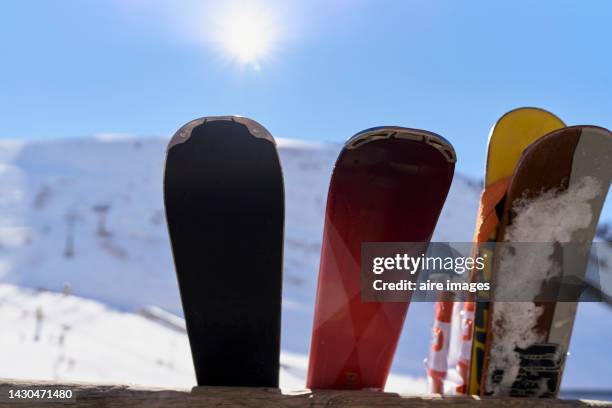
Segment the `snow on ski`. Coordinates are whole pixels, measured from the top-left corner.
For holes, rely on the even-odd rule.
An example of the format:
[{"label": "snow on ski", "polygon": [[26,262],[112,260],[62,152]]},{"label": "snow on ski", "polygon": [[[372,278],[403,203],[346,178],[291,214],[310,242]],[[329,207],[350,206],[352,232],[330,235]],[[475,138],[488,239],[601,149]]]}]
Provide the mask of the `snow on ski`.
[{"label": "snow on ski", "polygon": [[[481,197],[474,237],[474,242],[495,242],[499,222],[498,209],[505,197],[509,177],[512,172],[524,149],[535,140],[550,131],[563,127],[563,122],[554,115],[542,109],[529,107],[523,107],[507,112],[495,124],[490,132],[485,173],[485,189]],[[450,340],[451,344],[459,342],[460,346],[442,350],[436,358],[447,360],[443,371],[438,372],[438,377],[449,378],[448,387],[443,387],[441,392],[449,394],[464,393],[479,395],[480,383],[488,323],[488,303],[482,302],[474,303],[467,301],[462,303],[462,307],[453,307],[452,321],[462,329]],[[432,341],[432,349],[437,342],[436,335],[437,315],[434,319],[434,337]],[[440,303],[447,302],[449,294],[442,293]],[[428,374],[429,384],[435,384],[434,379]],[[490,264],[484,272],[490,275]],[[436,389],[430,387],[429,392],[440,392]],[[437,311],[444,306],[436,306]]]},{"label": "snow on ski", "polygon": [[[513,174],[501,223],[500,240],[514,243],[539,243],[538,250],[534,251],[527,246],[514,246],[499,255],[492,275],[498,293],[514,294],[521,282],[534,282],[530,285],[531,293],[525,293],[524,287],[520,285],[521,296],[536,298],[540,290],[540,283],[559,278],[566,268],[580,280],[584,275],[598,219],[612,179],[610,160],[612,156],[612,134],[606,129],[590,126],[573,126],[549,133],[526,149]],[[576,302],[496,302],[492,303],[491,332],[487,342],[483,378],[483,395],[499,395],[541,397],[557,397],[559,389],[577,306]],[[579,245],[580,251],[559,259],[557,246],[564,243]]]}]

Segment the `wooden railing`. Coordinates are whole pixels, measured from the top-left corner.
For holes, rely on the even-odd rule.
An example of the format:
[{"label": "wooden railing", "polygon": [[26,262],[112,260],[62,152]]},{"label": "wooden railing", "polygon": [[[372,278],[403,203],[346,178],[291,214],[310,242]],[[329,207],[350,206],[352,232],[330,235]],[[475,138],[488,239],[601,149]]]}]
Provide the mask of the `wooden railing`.
[{"label": "wooden railing", "polygon": [[[305,390],[293,391],[259,388],[197,387],[190,389],[165,389],[134,387],[123,385],[108,385],[84,383],[69,383],[33,382],[0,380],[0,407],[30,406],[55,407],[70,405],[81,407],[159,407],[165,406],[181,408],[200,407],[254,407],[258,408],[277,407],[342,407],[365,408],[392,407],[502,407],[508,408],[526,406],[535,408],[554,407],[612,407],[612,402],[577,400],[457,397],[443,397],[435,395],[426,395],[420,396],[368,391],[317,391]],[[48,389],[51,388],[72,389],[74,400],[63,402],[8,399],[9,390],[28,389]]]}]

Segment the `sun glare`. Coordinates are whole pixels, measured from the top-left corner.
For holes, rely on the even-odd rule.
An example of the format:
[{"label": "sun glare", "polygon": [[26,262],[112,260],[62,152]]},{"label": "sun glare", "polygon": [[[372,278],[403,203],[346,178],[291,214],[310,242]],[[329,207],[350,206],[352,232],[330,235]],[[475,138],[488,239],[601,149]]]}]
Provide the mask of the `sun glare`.
[{"label": "sun glare", "polygon": [[242,63],[252,63],[257,64],[270,53],[277,39],[278,33],[278,27],[271,13],[258,8],[248,8],[240,7],[232,10],[226,13],[219,19],[217,36],[225,53],[230,57],[237,60]]}]

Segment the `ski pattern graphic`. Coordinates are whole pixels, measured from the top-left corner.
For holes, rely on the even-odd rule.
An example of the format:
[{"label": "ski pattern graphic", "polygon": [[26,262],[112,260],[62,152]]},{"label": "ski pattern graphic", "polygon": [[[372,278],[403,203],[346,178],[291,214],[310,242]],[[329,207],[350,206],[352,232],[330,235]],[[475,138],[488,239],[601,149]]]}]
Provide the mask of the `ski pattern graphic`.
[{"label": "ski pattern graphic", "polygon": [[[565,361],[565,352],[560,345],[548,343],[537,343],[524,349],[516,348],[515,352],[519,354],[520,364],[516,378],[508,392],[508,396],[515,397],[529,397],[554,398],[558,395],[562,369]],[[490,380],[492,385],[500,386],[504,378],[504,370],[497,370],[492,371]]]},{"label": "ski pattern graphic", "polygon": [[335,165],[328,194],[307,384],[310,389],[383,389],[389,372],[408,306],[407,302],[361,302],[360,269],[361,244],[365,242],[429,242],[448,192],[454,171],[455,154],[451,144],[432,132],[396,127],[382,127],[365,130],[348,140]]}]

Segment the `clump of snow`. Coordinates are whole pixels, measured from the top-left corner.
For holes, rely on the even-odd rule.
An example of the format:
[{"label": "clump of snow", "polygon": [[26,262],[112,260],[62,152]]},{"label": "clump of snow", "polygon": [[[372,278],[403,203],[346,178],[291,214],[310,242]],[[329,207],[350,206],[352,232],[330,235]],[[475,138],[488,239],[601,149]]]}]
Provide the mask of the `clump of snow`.
[{"label": "clump of snow", "polygon": [[[492,325],[492,334],[494,339],[491,349],[487,389],[497,395],[504,390],[510,389],[518,374],[520,359],[519,354],[515,351],[517,347],[523,349],[543,340],[542,335],[535,331],[537,320],[544,310],[531,302],[496,302],[494,308],[494,317]],[[503,377],[499,383],[493,384],[492,377],[496,370],[503,370]]]},{"label": "clump of snow", "polygon": [[559,275],[560,267],[551,260],[554,250],[554,243],[538,243],[536,248],[532,245],[519,243],[510,244],[505,243],[499,246],[499,261],[498,270],[494,284],[495,298],[504,301],[518,301],[535,298],[540,291],[542,282]]},{"label": "clump of snow", "polygon": [[561,268],[553,262],[554,243],[569,243],[573,233],[590,225],[594,216],[589,202],[602,192],[601,184],[597,179],[587,176],[569,187],[566,191],[560,192],[556,189],[543,192],[535,198],[530,200],[523,198],[516,201],[513,208],[516,216],[505,232],[504,242],[499,248],[499,263],[495,286],[496,294],[498,299],[517,301],[535,297],[539,292],[542,282],[559,275]]},{"label": "clump of snow", "polygon": [[513,242],[569,242],[573,233],[578,230],[588,227],[592,221],[593,213],[589,202],[601,194],[602,190],[601,183],[594,177],[586,176],[563,192],[554,189],[544,192],[534,199],[530,200],[522,198],[514,204],[514,210],[517,215],[512,224],[506,231],[505,240]]},{"label": "clump of snow", "polygon": [[[570,242],[574,233],[589,226],[593,219],[593,213],[589,201],[597,197],[602,191],[601,183],[593,177],[587,176],[564,191],[553,189],[543,192],[533,199],[522,198],[516,201],[513,208],[516,215],[511,225],[507,228],[503,245],[499,250],[499,264],[495,283],[496,297],[510,302],[495,302],[492,326],[493,339],[487,389],[497,395],[510,389],[518,374],[520,358],[516,348],[523,349],[544,340],[542,334],[536,331],[537,320],[544,310],[531,302],[517,302],[529,298],[534,299],[540,291],[542,283],[560,274],[561,268],[552,258],[555,243],[565,243]],[[503,377],[499,383],[493,384],[492,377],[496,370],[503,370]],[[524,243],[538,243],[536,246]]]}]

